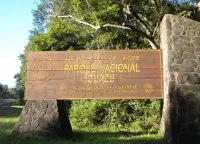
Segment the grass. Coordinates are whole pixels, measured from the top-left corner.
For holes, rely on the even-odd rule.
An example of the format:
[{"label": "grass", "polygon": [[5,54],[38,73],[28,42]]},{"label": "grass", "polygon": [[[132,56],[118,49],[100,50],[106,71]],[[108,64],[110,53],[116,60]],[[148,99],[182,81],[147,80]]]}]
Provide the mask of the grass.
[{"label": "grass", "polygon": [[13,129],[15,124],[18,120],[18,117],[22,109],[22,107],[18,106],[11,106],[3,114],[3,116],[0,116],[0,143],[3,144],[169,144],[161,138],[159,134],[144,134],[133,132],[117,132],[112,130],[98,129],[90,129],[92,128],[84,129],[74,129],[74,137],[72,140],[56,139],[40,137],[33,137],[19,136],[15,136],[11,135],[12,129]]}]

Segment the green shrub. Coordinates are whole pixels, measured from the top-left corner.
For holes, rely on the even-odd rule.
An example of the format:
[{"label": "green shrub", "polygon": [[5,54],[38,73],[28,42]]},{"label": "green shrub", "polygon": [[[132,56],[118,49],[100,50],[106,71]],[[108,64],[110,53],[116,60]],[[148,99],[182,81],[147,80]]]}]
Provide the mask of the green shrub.
[{"label": "green shrub", "polygon": [[93,127],[101,127],[112,128],[122,130],[135,131],[156,132],[159,130],[160,116],[160,101],[158,100],[109,100],[111,101],[105,100],[81,100],[77,101],[73,101],[71,106],[70,113],[70,119],[72,123],[72,125],[75,125],[78,129],[78,127],[82,128]]}]

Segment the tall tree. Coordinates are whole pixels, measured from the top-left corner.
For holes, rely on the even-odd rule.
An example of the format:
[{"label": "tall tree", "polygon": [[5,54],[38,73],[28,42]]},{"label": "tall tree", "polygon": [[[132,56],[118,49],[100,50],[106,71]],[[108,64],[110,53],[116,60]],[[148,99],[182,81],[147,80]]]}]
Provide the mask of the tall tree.
[{"label": "tall tree", "polygon": [[[94,30],[97,34],[99,30],[110,32],[117,31],[120,29],[126,33],[127,37],[134,35],[136,39],[128,40],[126,38],[127,43],[131,41],[137,45],[141,44],[138,41],[141,39],[146,39],[154,50],[160,47],[158,45],[159,37],[158,33],[159,29],[159,25],[161,21],[164,14],[173,12],[172,10],[173,6],[170,2],[163,0],[145,0],[141,1],[137,0],[134,1],[130,0],[122,0],[114,1],[110,0],[98,2],[100,1],[86,0],[82,1],[78,0],[73,0],[65,1],[59,0],[61,1],[57,1],[52,5],[56,8],[48,14],[48,17],[52,16],[53,17],[63,18],[68,19],[68,24],[75,22],[79,25],[84,25],[89,28]],[[130,43],[128,46],[131,47]]]},{"label": "tall tree", "polygon": [[[181,13],[183,9],[190,7],[190,0],[185,2],[177,0],[173,0],[169,1],[165,0],[126,0],[115,0],[117,1],[109,0],[104,1],[84,0],[42,0],[38,7],[34,12],[34,22],[35,28],[34,33],[36,38],[32,40],[39,47],[45,47],[38,50],[59,50],[58,46],[62,47],[60,50],[64,50],[69,48],[80,49],[81,46],[84,49],[94,49],[107,48],[111,49],[116,48],[131,48],[135,47],[139,48],[150,47],[154,49],[159,49],[159,26],[163,16],[166,13],[175,13],[173,14]],[[34,45],[28,48],[36,50]],[[58,48],[51,48],[56,46]],[[69,32],[66,32],[68,28]],[[78,43],[77,47],[75,43]]]},{"label": "tall tree", "polygon": [[[62,50],[75,49],[73,50],[88,49],[116,49],[139,48],[159,48],[159,26],[162,18],[165,13],[172,13],[177,14],[187,9],[186,15],[190,14],[190,10],[192,6],[189,2],[181,3],[177,0],[170,1],[164,0],[123,0],[104,0],[102,1],[90,0],[39,0],[37,9],[33,11],[33,16],[34,28],[30,34],[30,40],[25,51],[39,51]],[[22,64],[21,71],[18,78],[18,85],[24,89],[25,63],[25,58],[23,53],[20,57]],[[191,1],[195,0],[188,0]]]}]

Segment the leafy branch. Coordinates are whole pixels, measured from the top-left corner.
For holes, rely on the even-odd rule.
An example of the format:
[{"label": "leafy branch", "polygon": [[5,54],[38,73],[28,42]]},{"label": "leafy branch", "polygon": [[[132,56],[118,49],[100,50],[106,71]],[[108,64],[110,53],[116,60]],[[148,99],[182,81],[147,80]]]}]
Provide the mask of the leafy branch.
[{"label": "leafy branch", "polygon": [[144,36],[149,42],[152,47],[152,49],[156,49],[159,47],[156,44],[156,43],[153,38],[154,37],[152,37],[144,32],[142,30],[138,29],[132,25],[119,25],[107,23],[101,26],[99,25],[94,25],[90,23],[79,19],[71,15],[66,15],[60,16],[54,15],[50,15],[50,17],[52,17],[65,18],[70,19],[80,24],[82,24],[90,27],[96,30],[98,30],[102,28],[108,27],[122,29],[128,30],[132,30],[133,32],[140,33],[140,35]]}]

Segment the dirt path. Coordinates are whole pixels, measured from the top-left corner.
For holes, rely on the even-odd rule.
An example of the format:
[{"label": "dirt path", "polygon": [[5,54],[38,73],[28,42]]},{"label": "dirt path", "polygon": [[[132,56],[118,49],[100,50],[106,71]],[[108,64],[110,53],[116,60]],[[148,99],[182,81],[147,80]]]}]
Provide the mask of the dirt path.
[{"label": "dirt path", "polygon": [[16,101],[17,100],[11,99],[0,99],[0,117],[4,115],[5,115],[6,110],[7,110],[12,103]]}]

